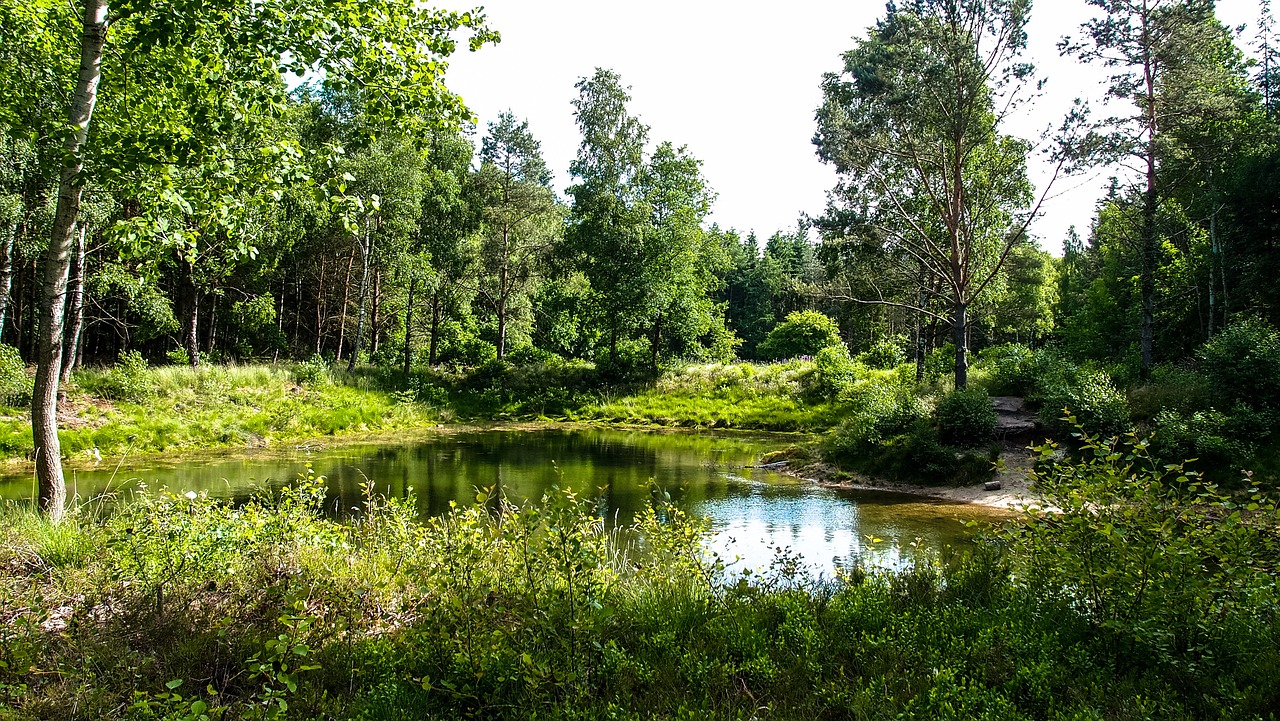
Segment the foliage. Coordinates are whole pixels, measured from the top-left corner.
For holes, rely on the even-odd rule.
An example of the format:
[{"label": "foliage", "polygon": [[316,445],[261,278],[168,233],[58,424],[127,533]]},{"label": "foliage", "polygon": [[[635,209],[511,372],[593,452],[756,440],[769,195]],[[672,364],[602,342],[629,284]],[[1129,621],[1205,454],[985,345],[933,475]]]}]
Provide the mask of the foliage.
[{"label": "foliage", "polygon": [[978,389],[956,389],[944,397],[937,405],[936,412],[940,437],[943,442],[958,447],[974,447],[990,441],[994,437],[997,420],[997,416],[990,399],[985,391]]},{"label": "foliage", "polygon": [[155,386],[150,377],[148,364],[139,351],[134,350],[122,353],[117,363],[94,383],[90,383],[86,386],[108,399],[138,403],[145,401],[155,393]]},{"label": "foliage", "polygon": [[872,376],[858,383],[844,393],[840,400],[846,405],[849,415],[842,425],[843,430],[871,443],[878,443],[905,432],[911,428],[919,421],[928,417],[927,409],[915,393],[913,386],[899,375]]},{"label": "foliage", "polygon": [[295,381],[301,386],[322,387],[331,383],[330,364],[323,358],[317,355],[299,364],[294,369],[293,374]]},{"label": "foliage", "polygon": [[[759,572],[731,574],[700,545],[709,526],[655,495],[656,503],[627,527],[608,533],[593,500],[558,489],[531,503],[513,504],[500,487],[477,489],[476,504],[456,506],[437,518],[415,520],[413,500],[384,498],[368,489],[349,519],[326,519],[323,480],[305,471],[295,486],[239,504],[150,490],[109,518],[94,518],[82,509],[57,526],[15,506],[0,511],[0,606],[10,620],[0,633],[0,709],[16,718],[116,719],[185,718],[428,718],[553,719],[752,718],[767,695],[772,718],[1101,718],[1107,715],[1262,716],[1276,704],[1275,529],[1251,522],[1275,511],[1263,498],[1253,511],[1209,503],[1195,506],[1195,491],[1163,494],[1163,508],[1101,505],[1107,516],[1065,494],[1067,518],[1028,512],[1011,532],[1013,556],[991,543],[966,554],[909,549],[903,570],[877,571],[850,564],[834,578],[816,579],[785,553]],[[1139,556],[1127,539],[1170,553]],[[90,634],[79,621],[97,610]]]},{"label": "foliage", "polygon": [[808,392],[818,398],[827,399],[836,398],[849,389],[858,379],[859,364],[849,354],[848,349],[842,344],[824,347],[814,355],[814,370],[805,383]]},{"label": "foliage", "polygon": [[27,373],[27,368],[16,348],[6,345],[0,345],[0,403],[11,406],[20,406],[29,402],[33,391],[33,380]]},{"label": "foliage", "polygon": [[760,345],[758,352],[764,357],[771,359],[787,359],[805,356],[814,356],[824,348],[843,344],[840,337],[839,328],[831,318],[817,311],[798,311],[789,314],[783,322],[774,327]]},{"label": "foliage", "polygon": [[893,338],[882,339],[873,344],[870,349],[858,355],[858,360],[870,368],[879,369],[893,369],[907,361],[907,356],[903,349],[907,343],[906,337],[900,335]]},{"label": "foliage", "polygon": [[1241,402],[1257,407],[1271,407],[1280,405],[1280,333],[1267,322],[1253,318],[1245,318],[1231,324],[1199,350],[1197,355],[1217,402],[1227,408]]},{"label": "foliage", "polygon": [[1062,431],[1070,427],[1060,418],[1062,411],[1072,414],[1086,431],[1105,437],[1117,436],[1129,430],[1131,423],[1126,397],[1115,386],[1108,374],[1100,370],[1085,368],[1076,371],[1061,384],[1047,385],[1041,389],[1038,399],[1042,405],[1041,420],[1048,426]]},{"label": "foliage", "polygon": [[1157,665],[1187,679],[1189,694],[1213,693],[1222,678],[1245,686],[1275,675],[1270,652],[1260,659],[1243,650],[1251,645],[1249,630],[1263,605],[1274,604],[1280,546],[1276,501],[1247,478],[1244,496],[1228,495],[1183,464],[1165,465],[1151,455],[1149,441],[1134,436],[1103,441],[1077,426],[1080,450],[1063,458],[1054,443],[1039,448],[1034,480],[1044,504],[1027,510],[1006,533],[1022,578],[1048,589],[1047,596],[1072,606],[1099,631],[1101,641],[1119,657],[1152,659]]}]

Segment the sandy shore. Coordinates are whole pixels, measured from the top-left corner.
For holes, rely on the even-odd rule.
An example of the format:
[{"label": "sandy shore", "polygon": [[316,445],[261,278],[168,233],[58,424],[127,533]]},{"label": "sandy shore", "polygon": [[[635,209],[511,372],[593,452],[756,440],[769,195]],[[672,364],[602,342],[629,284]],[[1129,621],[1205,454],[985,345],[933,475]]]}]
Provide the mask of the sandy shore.
[{"label": "sandy shore", "polygon": [[971,486],[931,486],[891,482],[866,476],[848,474],[823,463],[769,466],[771,470],[796,478],[828,487],[861,490],[889,491],[1001,509],[1012,509],[1032,504],[1037,500],[1029,484],[1029,474],[1034,462],[1027,448],[1010,447],[1001,454],[1005,467],[995,478],[1003,484],[999,491],[986,491],[983,484]]}]

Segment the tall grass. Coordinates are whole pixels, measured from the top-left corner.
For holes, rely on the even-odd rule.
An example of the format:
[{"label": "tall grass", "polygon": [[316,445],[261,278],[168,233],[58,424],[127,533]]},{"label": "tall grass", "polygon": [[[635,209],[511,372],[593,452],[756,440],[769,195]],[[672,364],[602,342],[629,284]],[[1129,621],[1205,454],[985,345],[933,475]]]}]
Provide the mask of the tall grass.
[{"label": "tall grass", "polygon": [[[68,397],[72,419],[64,423],[60,436],[64,453],[71,457],[91,453],[113,455],[223,446],[257,446],[285,440],[391,427],[410,427],[434,422],[436,415],[430,408],[372,387],[359,388],[338,384],[300,386],[288,366],[201,366],[169,366],[146,368],[129,381],[127,395],[113,398],[108,389],[118,390],[119,383],[110,378],[115,369],[86,369],[76,373]],[[23,409],[9,409],[0,418],[0,452],[11,457],[29,456],[32,450],[29,421]]]},{"label": "tall grass", "polygon": [[[606,534],[590,502],[563,491],[522,507],[504,503],[498,491],[481,491],[475,504],[420,524],[408,502],[368,497],[363,516],[344,524],[323,518],[320,480],[308,477],[290,490],[237,507],[203,498],[152,493],[111,518],[76,517],[58,527],[12,506],[0,513],[0,615],[0,717],[8,719],[597,719],[1025,719],[1251,717],[1273,708],[1278,692],[1230,675],[1230,658],[1193,683],[1137,649],[1102,642],[1111,632],[1092,623],[1087,610],[1011,574],[1005,556],[993,545],[966,559],[921,553],[908,571],[870,575],[854,566],[833,580],[809,577],[785,553],[764,575],[728,576],[700,547],[707,525],[668,506],[653,507],[622,537]],[[1273,626],[1257,617],[1235,653],[1274,643]]]}]

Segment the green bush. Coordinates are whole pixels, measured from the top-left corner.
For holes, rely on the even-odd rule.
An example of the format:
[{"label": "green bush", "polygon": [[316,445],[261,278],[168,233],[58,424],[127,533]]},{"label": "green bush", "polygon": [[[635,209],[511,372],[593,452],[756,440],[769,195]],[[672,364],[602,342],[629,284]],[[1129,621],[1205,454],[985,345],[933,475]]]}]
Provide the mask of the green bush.
[{"label": "green bush", "polygon": [[777,325],[760,345],[758,351],[761,356],[768,359],[783,359],[815,355],[824,348],[842,344],[838,327],[832,319],[817,311],[790,312],[785,321]]},{"label": "green bush", "polygon": [[170,350],[166,354],[166,358],[171,365],[180,366],[190,366],[190,356],[186,349],[182,347],[178,347]]},{"label": "green bush", "polygon": [[979,353],[980,361],[990,372],[989,391],[994,395],[1024,397],[1034,388],[1034,379],[1031,374],[1033,351],[1025,345],[1016,342],[988,347]]},{"label": "green bush", "polygon": [[1061,419],[1065,408],[1076,418],[1080,426],[1091,434],[1109,437],[1118,436],[1128,431],[1132,427],[1127,399],[1115,386],[1110,377],[1103,371],[1085,368],[1077,371],[1072,377],[1043,391],[1041,419],[1046,425],[1060,432],[1071,431],[1071,424]]},{"label": "green bush", "polygon": [[872,380],[858,383],[841,395],[840,400],[846,404],[849,416],[843,424],[843,432],[872,443],[878,443],[909,430],[919,421],[927,418],[928,412],[922,401],[916,395],[913,388],[905,384]]},{"label": "green bush", "polygon": [[332,382],[329,362],[318,354],[305,361],[296,365],[293,370],[295,382],[301,386],[319,387],[328,385]]},{"label": "green bush", "polygon": [[560,360],[559,356],[549,351],[544,350],[531,345],[521,345],[509,351],[505,356],[505,360],[517,366],[522,366],[551,363]]},{"label": "green bush", "polygon": [[958,389],[946,395],[938,404],[936,411],[940,437],[944,443],[962,447],[973,447],[989,442],[994,436],[997,420],[997,416],[987,392],[979,389]]},{"label": "green bush", "polygon": [[18,350],[12,346],[0,345],[0,403],[12,406],[21,406],[30,403],[33,390],[33,380],[27,373],[27,369]]},{"label": "green bush", "polygon": [[892,369],[906,362],[907,355],[904,349],[908,339],[900,335],[888,339],[884,339],[873,344],[871,348],[858,356],[858,361],[871,368],[880,369]]},{"label": "green bush", "polygon": [[851,387],[857,379],[858,364],[851,357],[846,347],[841,344],[821,349],[814,357],[815,370],[805,378],[805,391],[816,398],[833,399]]},{"label": "green bush", "polygon": [[924,367],[925,377],[930,380],[936,380],[954,373],[956,353],[954,344],[948,343],[929,352],[925,357]]},{"label": "green bush", "polygon": [[[1211,693],[1224,678],[1237,689],[1257,672],[1254,647],[1261,603],[1271,606],[1261,627],[1275,624],[1276,568],[1280,567],[1280,515],[1276,503],[1246,477],[1247,496],[1232,498],[1183,465],[1161,463],[1151,455],[1147,439],[1103,440],[1076,426],[1083,444],[1078,453],[1065,455],[1053,443],[1040,448],[1033,481],[1043,500],[1002,531],[1014,551],[1015,574],[1032,580],[1047,596],[1078,610],[1099,633],[1098,640],[1122,659],[1146,659],[1184,679],[1188,695]],[[1260,663],[1275,665],[1274,650]],[[1267,683],[1275,684],[1276,670],[1271,669]]]},{"label": "green bush", "polygon": [[105,374],[100,379],[95,390],[104,397],[113,400],[140,403],[153,396],[156,390],[155,385],[150,376],[148,364],[139,351],[134,350],[122,353],[117,363]]},{"label": "green bush", "polygon": [[1264,320],[1248,318],[1233,323],[1202,347],[1197,354],[1217,402],[1227,408],[1241,402],[1258,407],[1280,407],[1280,332]]}]

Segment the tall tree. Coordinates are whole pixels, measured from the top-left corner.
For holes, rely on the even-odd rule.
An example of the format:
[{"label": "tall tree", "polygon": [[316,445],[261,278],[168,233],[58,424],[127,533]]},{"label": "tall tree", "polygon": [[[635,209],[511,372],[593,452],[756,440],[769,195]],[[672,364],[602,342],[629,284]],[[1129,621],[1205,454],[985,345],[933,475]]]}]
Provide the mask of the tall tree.
[{"label": "tall tree", "polygon": [[1141,371],[1146,378],[1154,363],[1154,322],[1156,310],[1156,276],[1160,250],[1160,241],[1157,224],[1161,194],[1158,171],[1162,133],[1168,117],[1167,106],[1160,102],[1160,90],[1167,67],[1161,56],[1161,46],[1170,33],[1177,33],[1179,22],[1170,12],[1187,4],[1186,0],[1088,0],[1088,4],[1099,11],[1100,16],[1085,22],[1081,39],[1065,37],[1060,44],[1061,53],[1114,70],[1107,96],[1131,104],[1133,112],[1108,118],[1100,124],[1108,136],[1110,152],[1105,156],[1112,160],[1134,159],[1139,163],[1137,191],[1142,199],[1133,235],[1140,259],[1139,281],[1141,302],[1140,337]]},{"label": "tall tree", "polygon": [[529,130],[527,121],[518,121],[510,111],[499,115],[498,120],[490,124],[481,147],[481,164],[476,179],[485,227],[480,253],[480,273],[478,293],[491,309],[497,320],[496,346],[498,359],[505,359],[508,342],[508,329],[514,302],[522,301],[543,269],[544,263],[561,231],[561,219],[550,183],[551,175],[541,155],[540,145]]},{"label": "tall tree", "polygon": [[637,181],[643,170],[648,128],[626,109],[631,97],[616,72],[597,68],[593,76],[578,81],[579,97],[574,100],[575,117],[583,138],[577,156],[569,168],[577,182],[567,190],[573,201],[565,237],[591,287],[597,316],[608,334],[609,366],[616,367],[619,338],[639,325],[643,304],[644,235],[650,231],[651,214],[643,202]]},{"label": "tall tree", "polygon": [[[861,236],[891,251],[882,257],[905,263],[905,276],[919,275],[927,288],[936,281],[949,302],[949,310],[926,308],[920,300],[882,296],[848,298],[859,303],[903,307],[950,324],[956,349],[955,386],[967,385],[968,310],[989,288],[1039,210],[1026,175],[1027,143],[1001,134],[1001,121],[1023,101],[1018,91],[1031,79],[1032,67],[1020,60],[1030,4],[1027,0],[918,0],[899,6],[891,3],[887,14],[845,58],[843,72],[825,75],[815,143],[821,160],[833,165],[841,177],[823,225],[828,234]],[[1066,153],[1057,152],[1058,168],[1065,167]]]}]

